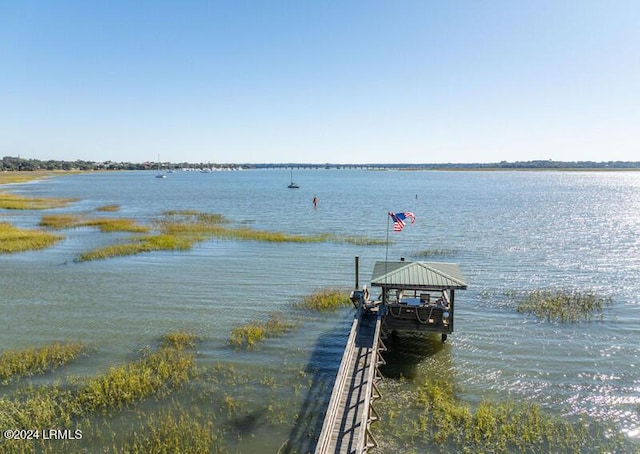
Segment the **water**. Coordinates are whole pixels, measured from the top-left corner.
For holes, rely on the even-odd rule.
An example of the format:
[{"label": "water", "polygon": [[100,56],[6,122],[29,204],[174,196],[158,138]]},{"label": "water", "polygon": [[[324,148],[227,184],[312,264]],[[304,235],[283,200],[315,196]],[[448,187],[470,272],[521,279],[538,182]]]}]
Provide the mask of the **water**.
[{"label": "water", "polygon": [[[440,250],[439,260],[458,263],[469,284],[468,290],[456,292],[456,329],[444,346],[432,347],[427,356],[401,361],[402,373],[419,380],[436,361],[464,390],[463,398],[471,404],[487,399],[513,399],[534,401],[552,413],[569,417],[584,415],[612,423],[626,436],[640,438],[640,172],[493,172],[298,170],[293,177],[301,189],[288,189],[288,170],[255,170],[206,174],[179,172],[158,180],[149,172],[98,173],[59,177],[44,181],[3,187],[24,195],[79,198],[71,207],[47,211],[134,218],[147,224],[166,211],[191,209],[222,214],[238,225],[305,235],[320,233],[394,240],[389,248],[336,243],[288,244],[214,240],[199,243],[189,252],[160,252],[86,263],[73,262],[77,254],[126,236],[84,228],[63,231],[67,239],[48,250],[0,256],[0,349],[23,348],[63,340],[83,341],[97,348],[94,355],[67,368],[72,375],[90,375],[131,358],[132,354],[168,332],[183,329],[199,335],[198,360],[203,366],[220,362],[279,368],[314,368],[330,374],[337,366],[352,311],[309,316],[295,333],[270,341],[256,352],[237,353],[225,343],[233,327],[286,310],[305,295],[323,287],[353,287],[355,255],[360,257],[360,284],[367,284],[375,260],[406,258],[411,261],[424,250]],[[572,324],[542,322],[515,312],[513,292],[544,288],[587,290],[611,296],[614,303],[601,321]],[[389,230],[387,211],[413,211],[418,219],[399,234]],[[35,227],[43,212],[4,212],[0,218],[24,227]],[[240,448],[249,453],[253,446],[278,446],[282,440],[263,441],[264,433]],[[117,213],[96,213],[95,208],[112,204],[121,206]],[[320,200],[316,209],[311,205],[314,195]]]}]

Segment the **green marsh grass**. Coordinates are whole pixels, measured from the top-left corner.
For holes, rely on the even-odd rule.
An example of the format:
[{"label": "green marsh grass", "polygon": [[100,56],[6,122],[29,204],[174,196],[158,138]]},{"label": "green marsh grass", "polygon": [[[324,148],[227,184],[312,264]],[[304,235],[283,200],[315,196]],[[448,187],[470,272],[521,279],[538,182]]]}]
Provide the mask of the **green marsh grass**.
[{"label": "green marsh grass", "polygon": [[96,211],[103,212],[115,212],[119,211],[120,207],[119,205],[115,204],[110,204],[112,205],[107,205],[101,206],[96,208]]},{"label": "green marsh grass", "polygon": [[[158,350],[148,351],[140,359],[111,367],[107,372],[88,378],[68,378],[66,382],[36,387],[32,385],[20,388],[11,395],[0,396],[0,428],[57,428],[72,429],[81,428],[85,434],[91,431],[92,421],[102,417],[107,425],[112,418],[128,414],[124,410],[151,398],[164,399],[175,390],[184,386],[197,375],[193,347],[196,338],[189,333],[175,332],[162,337]],[[62,452],[69,449],[82,449],[80,440],[72,440],[68,443],[38,440],[1,440],[0,452]],[[145,417],[150,422],[147,429],[156,434],[151,438],[157,440],[153,443],[165,444],[165,448],[156,452],[171,452],[176,442],[177,434],[167,430],[167,426],[159,421]],[[198,438],[204,437],[204,433],[198,432]],[[124,452],[132,452],[123,447]],[[190,442],[184,437],[183,442]]]},{"label": "green marsh grass", "polygon": [[610,295],[604,296],[588,291],[540,290],[535,290],[526,295],[519,303],[517,307],[518,312],[534,314],[537,317],[548,321],[567,322],[591,321],[594,316],[602,320],[604,309],[612,305],[613,301]]},{"label": "green marsh grass", "polygon": [[53,173],[48,171],[44,171],[22,172],[13,171],[11,172],[0,172],[0,185],[5,184],[11,184],[28,182],[34,180],[47,178],[53,175]]},{"label": "green marsh grass", "polygon": [[[81,261],[106,259],[111,257],[133,255],[146,252],[166,250],[190,250],[195,243],[214,238],[234,240],[272,242],[279,243],[289,242],[300,243],[339,242],[363,245],[384,245],[384,241],[362,237],[340,237],[329,234],[320,234],[307,236],[260,230],[244,227],[229,226],[230,221],[220,214],[206,213],[190,210],[165,211],[162,218],[153,223],[157,233],[141,237],[133,237],[125,243],[107,246],[80,254],[76,260]],[[91,225],[96,225],[104,231],[125,231],[139,233],[144,233],[147,228],[124,220],[93,220],[79,219],[73,215],[49,215],[43,217],[41,225],[53,228],[60,228]]]},{"label": "green marsh grass", "polygon": [[452,253],[450,250],[442,249],[425,249],[413,252],[411,255],[418,258],[423,258],[443,256],[449,255]]},{"label": "green marsh grass", "polygon": [[149,233],[150,227],[138,224],[135,220],[126,218],[88,218],[74,214],[50,214],[42,216],[39,226],[54,229],[64,229],[82,227],[95,227],[104,232],[119,232],[142,233]]},{"label": "green marsh grass", "polygon": [[160,415],[147,416],[145,423],[140,431],[133,432],[124,442],[114,448],[113,452],[125,454],[134,453],[144,454],[149,453],[190,453],[194,454],[223,453],[228,453],[216,432],[216,429],[212,420],[199,412],[195,415],[190,412],[182,411],[176,414],[165,412]]},{"label": "green marsh grass", "polygon": [[84,218],[78,215],[72,214],[50,214],[42,216],[39,225],[43,227],[54,229],[64,229],[71,228],[80,227],[84,221]]},{"label": "green marsh grass", "polygon": [[117,366],[112,366],[106,374],[88,380],[77,394],[74,400],[74,405],[86,412],[110,409],[120,409],[132,403],[154,395],[159,396],[165,396],[173,389],[187,382],[195,372],[195,358],[192,352],[165,346],[137,361]]},{"label": "green marsh grass", "polygon": [[[150,352],[137,360],[111,367],[106,373],[89,378],[72,380],[72,386],[63,387],[58,384],[36,388],[30,387],[22,390],[18,400],[12,401],[0,397],[1,406],[5,411],[0,412],[0,427],[54,427],[57,419],[68,421],[75,417],[98,411],[119,410],[134,402],[153,396],[165,396],[173,389],[186,383],[196,373],[194,353],[181,342],[178,349],[171,343],[164,343],[158,350]],[[168,335],[167,339],[176,339],[175,335]],[[179,334],[180,339],[188,337]],[[21,426],[20,423],[31,422]]]},{"label": "green marsh grass", "polygon": [[60,235],[56,235],[43,231],[19,228],[8,223],[0,222],[0,254],[7,253],[13,253],[43,249],[51,246],[64,238]]},{"label": "green marsh grass", "polygon": [[179,349],[190,348],[195,348],[196,344],[196,336],[192,333],[181,331],[169,333],[161,337],[161,344],[163,347],[167,347]]},{"label": "green marsh grass", "polygon": [[179,237],[170,235],[147,235],[149,236],[138,237],[132,240],[134,242],[110,245],[92,250],[78,255],[77,260],[81,262],[95,260],[100,260],[120,256],[128,256],[155,251],[172,250],[188,250],[192,247],[193,239]]},{"label": "green marsh grass", "polygon": [[41,180],[60,175],[66,175],[83,173],[82,171],[76,170],[55,171],[43,170],[36,170],[34,171],[4,171],[0,172],[0,185],[7,184],[23,183],[37,180]]},{"label": "green marsh grass", "polygon": [[[605,437],[606,427],[581,420],[571,422],[544,412],[535,403],[497,402],[482,401],[474,408],[459,401],[455,396],[454,388],[450,380],[439,379],[427,382],[416,389],[405,381],[383,382],[382,389],[384,404],[379,406],[382,422],[372,425],[376,438],[383,441],[382,451],[395,452],[411,450],[418,452],[438,452],[465,453],[488,452],[494,453],[589,452],[595,446],[600,446],[599,452],[626,452],[625,441],[620,437]],[[603,447],[602,439],[608,439]],[[385,397],[393,395],[393,399]]]},{"label": "green marsh grass", "polygon": [[220,214],[205,213],[189,210],[182,211],[168,211],[164,213],[165,218],[160,221],[162,231],[173,234],[200,234],[225,239],[248,240],[279,243],[280,242],[309,243],[327,242],[348,243],[362,245],[377,245],[386,244],[385,240],[372,239],[362,236],[351,236],[341,237],[331,234],[301,235],[288,234],[283,232],[259,230],[246,227],[237,227],[229,226],[230,221]]},{"label": "green marsh grass", "polygon": [[138,224],[135,220],[124,218],[100,218],[98,219],[92,219],[87,221],[85,225],[90,226],[94,226],[105,232],[120,232],[143,233],[147,233],[150,231],[150,227]]},{"label": "green marsh grass", "polygon": [[229,344],[236,348],[250,348],[254,347],[260,342],[266,338],[281,336],[292,330],[295,326],[295,324],[282,319],[280,315],[272,314],[267,321],[254,321],[238,327],[233,328],[229,340]]},{"label": "green marsh grass", "polygon": [[346,236],[344,237],[332,236],[328,238],[328,241],[339,243],[344,243],[357,245],[368,246],[376,246],[383,245],[387,244],[387,240],[374,238],[370,238],[365,236]]},{"label": "green marsh grass", "polygon": [[304,297],[301,302],[295,304],[295,307],[302,309],[311,309],[319,312],[326,311],[332,311],[342,307],[347,307],[352,305],[351,301],[347,292],[337,289],[322,289]]},{"label": "green marsh grass", "polygon": [[0,381],[6,382],[11,379],[28,376],[47,373],[74,360],[87,350],[82,343],[71,342],[69,343],[56,343],[37,348],[33,348],[22,350],[8,350],[0,353]]},{"label": "green marsh grass", "polygon": [[17,210],[41,210],[64,207],[78,200],[77,199],[69,198],[46,198],[26,197],[8,193],[0,192],[0,209]]},{"label": "green marsh grass", "polygon": [[[318,432],[319,408],[309,410],[307,391],[321,400],[330,394],[331,387],[315,389],[312,375],[294,365],[281,367],[277,362],[267,368],[248,364],[222,363],[196,369],[193,360],[196,337],[189,332],[175,331],[160,337],[157,349],[150,350],[141,358],[122,365],[127,372],[123,374],[118,366],[98,375],[40,387],[25,386],[17,393],[0,396],[0,428],[20,427],[82,429],[83,440],[0,440],[0,450],[4,454],[33,452],[52,453],[64,452],[163,453],[183,452],[198,453],[256,452],[254,437],[267,433],[273,434],[260,452],[278,452],[278,444],[285,448],[282,452],[312,452]],[[375,407],[382,419],[371,426],[380,445],[374,452],[510,453],[571,452],[635,452],[633,445],[589,419],[573,421],[547,413],[535,404],[484,401],[472,406],[460,401],[450,379],[435,378],[422,384],[398,380],[385,380],[380,383],[382,398]],[[300,439],[287,439],[296,420],[300,421],[299,433],[308,442],[299,445]]]}]

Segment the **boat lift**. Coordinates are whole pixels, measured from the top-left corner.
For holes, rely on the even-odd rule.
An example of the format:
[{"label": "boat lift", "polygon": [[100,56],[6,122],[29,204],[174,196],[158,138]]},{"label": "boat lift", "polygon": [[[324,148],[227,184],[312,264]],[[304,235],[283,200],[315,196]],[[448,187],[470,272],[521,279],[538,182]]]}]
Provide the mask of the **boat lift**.
[{"label": "boat lift", "polygon": [[[457,264],[440,262],[408,262],[403,259],[399,261],[379,261],[375,263],[370,284],[381,289],[380,293],[375,299],[371,299],[370,291],[366,286],[361,290],[354,291],[351,296],[352,302],[366,311],[374,310],[382,314],[384,331],[401,331],[435,333],[440,333],[443,343],[454,329],[455,299],[455,290],[467,289],[466,281]],[[358,267],[358,260],[356,256],[356,276]]]}]

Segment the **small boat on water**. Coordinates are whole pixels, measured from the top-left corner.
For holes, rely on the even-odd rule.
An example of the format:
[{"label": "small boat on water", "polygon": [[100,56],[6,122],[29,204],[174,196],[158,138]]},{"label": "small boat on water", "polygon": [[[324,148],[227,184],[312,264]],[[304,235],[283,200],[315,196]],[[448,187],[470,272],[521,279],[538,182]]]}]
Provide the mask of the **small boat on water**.
[{"label": "small boat on water", "polygon": [[467,288],[467,284],[457,264],[440,262],[409,262],[401,261],[379,261],[375,263],[370,283],[372,287],[381,287],[380,295],[374,299],[370,299],[369,290],[365,287],[360,291],[352,292],[351,298],[354,303],[360,305],[363,311],[377,311],[383,318],[383,328],[387,331],[396,331],[440,333],[443,341],[447,340],[447,335],[453,332],[454,324],[454,310],[455,290]]},{"label": "small boat on water", "polygon": [[292,189],[297,188],[301,187],[296,183],[293,180],[292,173],[292,169],[291,171],[291,181],[289,185],[287,187]]},{"label": "small boat on water", "polygon": [[160,158],[158,155],[158,172],[155,177],[156,178],[166,178],[166,174],[162,172],[161,167]]}]

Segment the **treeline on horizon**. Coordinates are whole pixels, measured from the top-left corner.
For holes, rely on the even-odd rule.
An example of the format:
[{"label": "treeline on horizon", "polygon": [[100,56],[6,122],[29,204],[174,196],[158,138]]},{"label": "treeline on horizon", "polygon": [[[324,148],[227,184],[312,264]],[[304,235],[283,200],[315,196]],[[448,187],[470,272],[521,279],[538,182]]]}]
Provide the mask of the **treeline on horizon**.
[{"label": "treeline on horizon", "polygon": [[239,164],[223,163],[191,163],[153,162],[149,161],[140,163],[107,161],[102,162],[78,160],[73,161],[26,159],[18,157],[4,156],[0,164],[0,171],[35,171],[78,170],[82,171],[101,170],[156,170],[160,168],[164,170],[191,169],[236,169],[241,168],[250,169],[287,168],[340,168],[407,169],[423,170],[432,169],[640,169],[640,161],[564,161],[542,160],[487,163],[425,163],[421,164],[407,163],[364,163],[344,164],[324,163],[320,164],[302,163],[245,163]]}]

